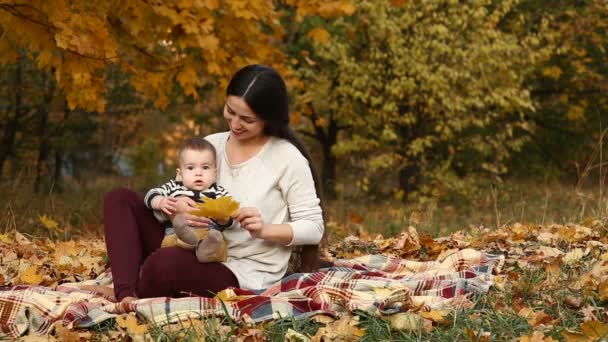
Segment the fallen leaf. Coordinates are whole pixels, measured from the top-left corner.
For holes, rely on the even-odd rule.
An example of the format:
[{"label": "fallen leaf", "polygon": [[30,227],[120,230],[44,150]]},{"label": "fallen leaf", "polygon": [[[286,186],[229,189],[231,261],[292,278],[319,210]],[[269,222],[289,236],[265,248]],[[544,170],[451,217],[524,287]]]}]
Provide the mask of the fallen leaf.
[{"label": "fallen leaf", "polygon": [[133,339],[137,338],[139,339],[147,333],[148,329],[147,325],[143,324],[143,325],[138,324],[136,316],[133,314],[125,314],[116,317],[116,322],[119,327],[126,330],[127,334],[133,338]]},{"label": "fallen leaf", "polygon": [[285,341],[292,342],[307,342],[311,341],[309,337],[290,328],[289,328],[287,332],[284,337],[285,337]]},{"label": "fallen leaf", "polygon": [[604,301],[608,300],[608,279],[607,279],[599,283],[598,290],[598,292],[600,300]]},{"label": "fallen leaf", "polygon": [[564,299],[564,304],[572,308],[580,308],[581,305],[583,300],[581,297],[577,297],[569,295]]},{"label": "fallen leaf", "polygon": [[481,330],[479,331],[474,331],[468,328],[464,328],[464,332],[467,337],[469,341],[482,342],[489,342],[490,340],[491,333],[489,332],[485,332]]},{"label": "fallen leaf", "polygon": [[426,312],[422,312],[422,317],[436,323],[442,324],[448,322],[447,316],[450,314],[450,310],[433,310]]},{"label": "fallen leaf", "polygon": [[39,273],[38,272],[38,266],[34,265],[30,265],[25,271],[21,273],[20,278],[22,283],[32,285],[38,285],[42,283],[43,279],[43,275]]},{"label": "fallen leaf", "polygon": [[608,325],[604,323],[597,321],[588,321],[581,324],[581,334],[569,332],[562,332],[562,336],[564,337],[567,342],[572,341],[605,341],[608,337]]},{"label": "fallen leaf", "polygon": [[397,330],[416,331],[421,329],[425,332],[430,332],[432,329],[432,324],[431,320],[425,319],[420,313],[408,312],[399,313],[388,316],[388,320],[390,327]]},{"label": "fallen leaf", "polygon": [[243,332],[240,332],[236,340],[238,342],[262,342],[266,341],[266,337],[265,335],[261,330],[257,329],[249,328],[251,329],[247,329]]},{"label": "fallen leaf", "polygon": [[570,251],[564,255],[563,260],[564,264],[569,265],[571,265],[577,262],[582,259],[585,255],[584,251],[580,248],[577,248]]},{"label": "fallen leaf", "polygon": [[584,321],[595,321],[599,320],[596,314],[598,308],[590,305],[588,305],[579,310],[579,311],[583,316]]},{"label": "fallen leaf", "polygon": [[534,328],[542,324],[546,324],[552,322],[553,318],[545,313],[544,311],[535,311],[530,308],[522,308],[518,313],[519,316],[526,318],[530,326]]},{"label": "fallen leaf", "polygon": [[20,245],[27,245],[31,244],[31,241],[26,237],[22,234],[17,231],[15,231],[15,238],[16,242]]},{"label": "fallen leaf", "polygon": [[66,327],[62,325],[57,325],[55,328],[55,333],[57,337],[58,337],[60,341],[69,342],[79,342],[81,337],[79,333],[74,331],[72,331]]},{"label": "fallen leaf", "polygon": [[311,340],[316,342],[337,340],[344,341],[358,341],[365,333],[364,329],[357,327],[358,323],[358,316],[353,317],[348,315],[344,315],[339,319],[331,323],[324,327],[319,328],[316,334],[312,338]]},{"label": "fallen leaf", "polygon": [[552,247],[545,246],[541,246],[537,249],[536,253],[540,255],[545,258],[554,257],[556,257],[562,255],[563,253],[562,251],[556,248]]},{"label": "fallen leaf", "polygon": [[519,341],[522,342],[557,342],[557,341],[550,337],[545,336],[543,332],[539,331],[534,331],[531,335],[525,336],[521,336]]}]

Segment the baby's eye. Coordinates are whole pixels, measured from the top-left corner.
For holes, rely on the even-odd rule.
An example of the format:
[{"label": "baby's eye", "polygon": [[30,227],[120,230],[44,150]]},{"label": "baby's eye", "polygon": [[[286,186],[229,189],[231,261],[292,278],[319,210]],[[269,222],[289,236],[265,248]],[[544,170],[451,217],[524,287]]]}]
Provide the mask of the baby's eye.
[{"label": "baby's eye", "polygon": [[211,167],[207,165],[205,165],[204,167],[203,165],[203,170],[207,170],[211,169]]},{"label": "baby's eye", "polygon": [[194,170],[194,166],[187,166],[187,170]]}]

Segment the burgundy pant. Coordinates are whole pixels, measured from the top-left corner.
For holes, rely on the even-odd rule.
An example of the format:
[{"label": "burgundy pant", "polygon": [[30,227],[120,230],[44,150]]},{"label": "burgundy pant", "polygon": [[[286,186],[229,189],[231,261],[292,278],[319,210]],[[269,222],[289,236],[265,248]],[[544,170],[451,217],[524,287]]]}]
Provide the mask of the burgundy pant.
[{"label": "burgundy pant", "polygon": [[159,249],[165,231],[150,209],[146,208],[142,197],[129,189],[116,189],[106,194],[104,201],[104,215],[105,239],[113,276],[115,297],[119,301],[128,296],[143,298],[156,297],[178,297],[190,295],[211,296],[228,287],[238,287],[238,282],[235,276],[227,267],[220,263],[199,263],[196,259],[194,252],[175,247]]}]

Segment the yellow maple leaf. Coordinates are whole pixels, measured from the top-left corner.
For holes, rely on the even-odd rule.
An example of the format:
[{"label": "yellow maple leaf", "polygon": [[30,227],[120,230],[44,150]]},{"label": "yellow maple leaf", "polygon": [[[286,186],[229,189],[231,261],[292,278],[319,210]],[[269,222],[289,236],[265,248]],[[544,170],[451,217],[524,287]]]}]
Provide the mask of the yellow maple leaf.
[{"label": "yellow maple leaf", "polygon": [[450,312],[449,310],[432,310],[427,312],[425,311],[421,313],[421,316],[426,319],[430,320],[437,323],[444,323],[448,322],[447,317]]},{"label": "yellow maple leaf", "polygon": [[552,338],[548,336],[545,336],[543,332],[539,331],[535,331],[533,334],[525,336],[521,336],[520,338],[520,342],[552,342],[557,341]]},{"label": "yellow maple leaf", "polygon": [[192,213],[199,216],[207,217],[219,220],[228,220],[238,210],[240,206],[239,202],[235,201],[231,196],[227,196],[216,199],[206,199],[204,203],[198,203],[198,209]]},{"label": "yellow maple leaf", "polygon": [[38,267],[35,265],[30,265],[20,276],[21,281],[25,284],[34,285],[38,285],[43,282],[43,277],[42,275],[38,273]]},{"label": "yellow maple leaf", "polygon": [[414,331],[418,331],[422,326],[422,330],[429,333],[432,328],[432,322],[424,317],[418,313],[410,312],[404,312],[395,314],[388,317],[388,321],[391,328],[398,330]]},{"label": "yellow maple leaf", "polygon": [[476,331],[473,330],[465,327],[464,329],[464,333],[466,337],[467,337],[469,341],[488,342],[490,341],[491,332],[486,332],[482,330]]},{"label": "yellow maple leaf", "polygon": [[148,332],[148,328],[146,324],[141,325],[137,323],[137,319],[135,315],[127,314],[116,317],[116,322],[119,327],[126,330],[128,335],[132,337],[136,336],[140,336],[145,334]]},{"label": "yellow maple leaf", "polygon": [[39,215],[39,218],[43,225],[48,229],[52,231],[57,231],[59,230],[58,225],[58,223],[46,215]]},{"label": "yellow maple leaf", "polygon": [[324,327],[320,328],[312,338],[313,341],[337,340],[348,341],[354,341],[365,335],[365,329],[357,327],[358,323],[358,316],[353,317],[348,315],[344,315],[339,319],[331,323]]},{"label": "yellow maple leaf", "polygon": [[562,332],[562,336],[564,337],[566,342],[575,341],[601,341],[605,340],[608,336],[608,325],[604,323],[597,321],[588,321],[581,324],[581,328],[582,334],[580,334],[569,332]]}]

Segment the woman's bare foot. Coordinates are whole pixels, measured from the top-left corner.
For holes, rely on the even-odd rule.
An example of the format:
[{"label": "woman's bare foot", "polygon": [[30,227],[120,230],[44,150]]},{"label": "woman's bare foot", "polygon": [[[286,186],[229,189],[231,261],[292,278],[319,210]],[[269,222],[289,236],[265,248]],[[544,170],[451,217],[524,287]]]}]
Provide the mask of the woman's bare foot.
[{"label": "woman's bare foot", "polygon": [[106,297],[114,299],[114,292],[113,288],[107,286],[95,285],[85,285],[79,288],[82,290],[91,291],[99,293]]},{"label": "woman's bare foot", "polygon": [[132,297],[127,297],[129,296],[125,297],[121,300],[121,303],[126,304],[128,304],[134,301],[138,300],[138,298]]}]

